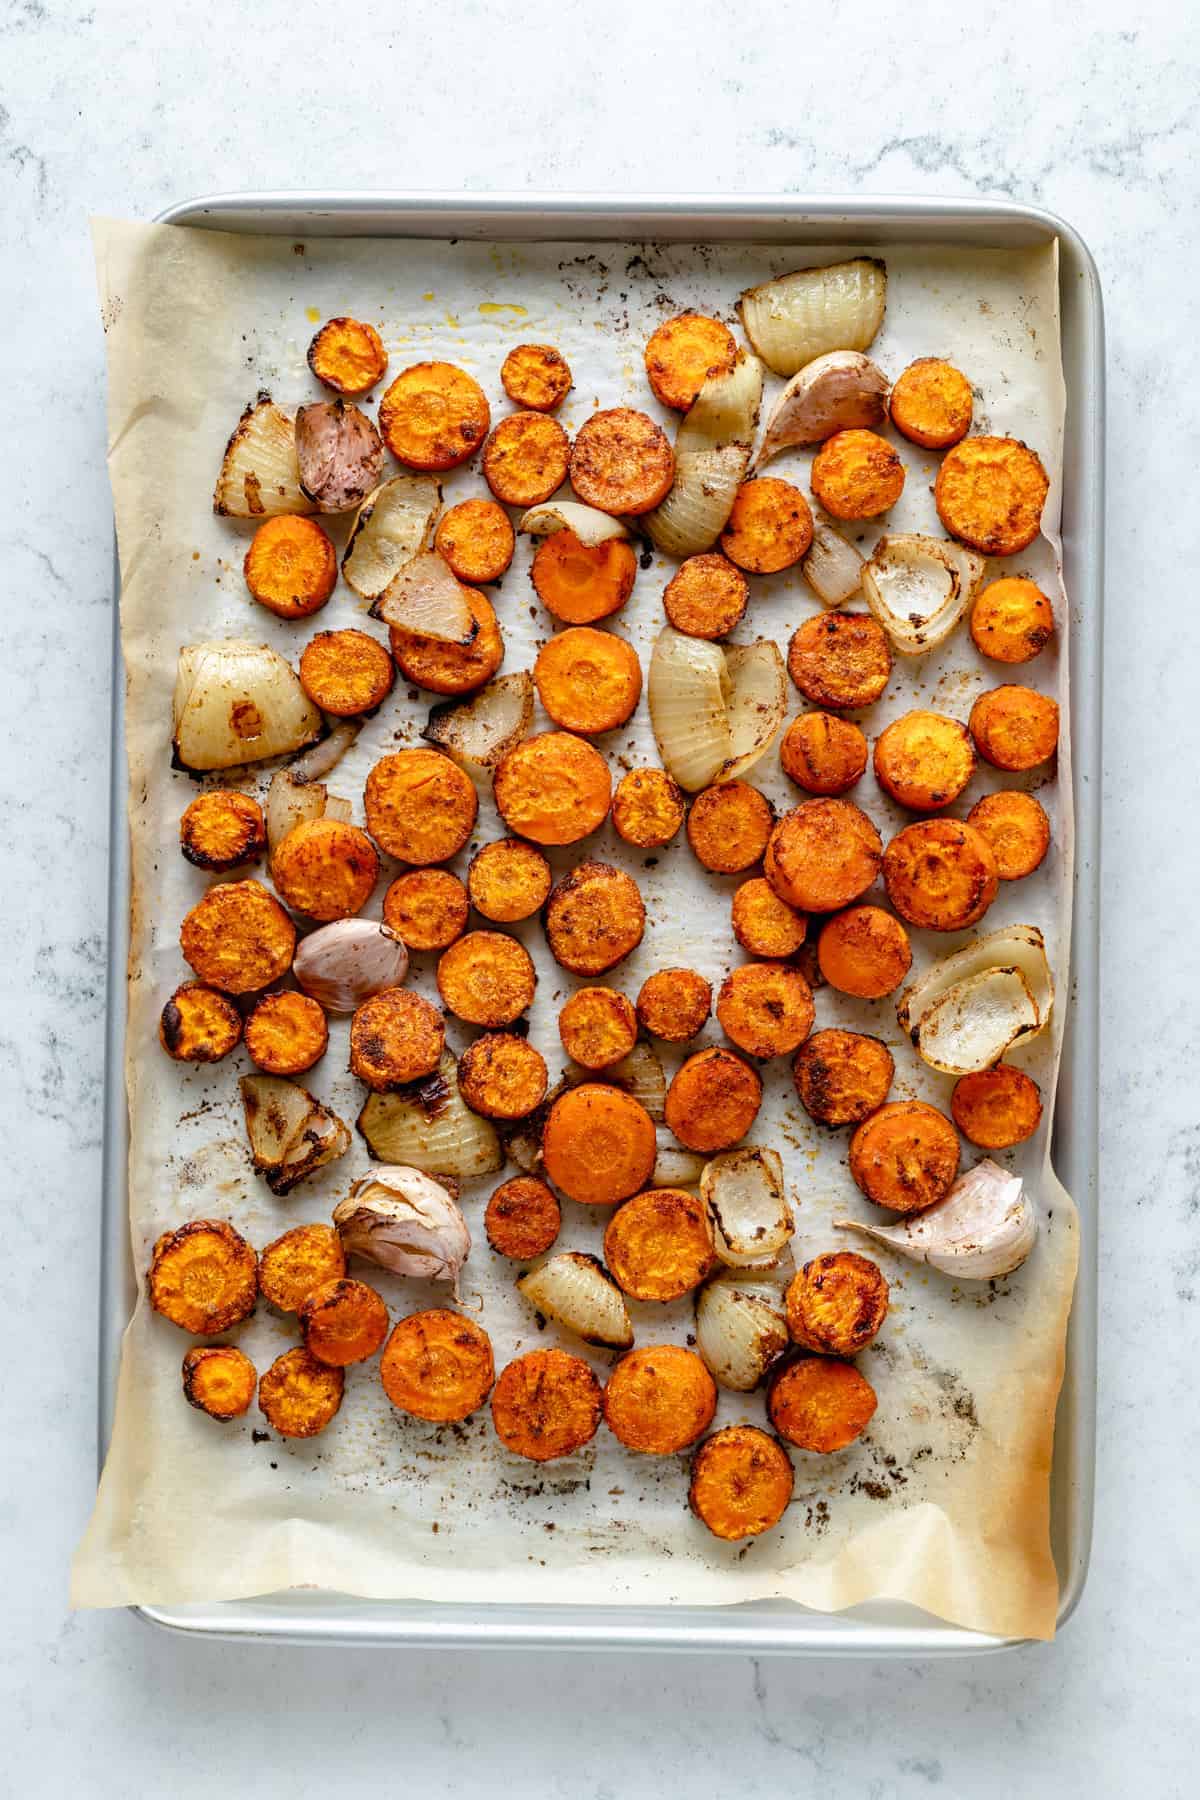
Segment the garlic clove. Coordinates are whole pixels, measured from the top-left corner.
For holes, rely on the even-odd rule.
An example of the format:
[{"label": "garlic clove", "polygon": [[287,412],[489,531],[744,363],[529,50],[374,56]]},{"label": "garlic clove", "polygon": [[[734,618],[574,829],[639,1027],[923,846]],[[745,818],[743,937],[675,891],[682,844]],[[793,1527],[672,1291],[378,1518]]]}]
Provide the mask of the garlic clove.
[{"label": "garlic clove", "polygon": [[459,1274],[471,1248],[470,1233],[460,1208],[441,1183],[413,1167],[383,1166],[353,1184],[348,1197],[336,1206],[332,1216],[347,1254],[355,1254],[397,1275],[451,1283],[455,1300],[459,1298]]},{"label": "garlic clove", "polygon": [[332,1015],[351,1015],[363,1001],[383,989],[403,985],[410,965],[407,948],[391,928],[375,921],[347,917],[325,925],[300,941],[293,963],[293,973],[299,987]]},{"label": "garlic clove", "polygon": [[778,398],[767,421],[763,441],[753,466],[757,469],[787,447],[818,444],[840,430],[856,428],[875,428],[884,421],[889,382],[877,365],[857,351],[837,350],[815,358],[791,379]]},{"label": "garlic clove", "polygon": [[959,1177],[944,1200],[897,1226],[880,1227],[853,1220],[834,1220],[835,1227],[852,1231],[886,1245],[915,1262],[923,1262],[958,1279],[987,1280],[1010,1274],[1029,1257],[1037,1237],[1038,1215],[1021,1179],[986,1158]]}]

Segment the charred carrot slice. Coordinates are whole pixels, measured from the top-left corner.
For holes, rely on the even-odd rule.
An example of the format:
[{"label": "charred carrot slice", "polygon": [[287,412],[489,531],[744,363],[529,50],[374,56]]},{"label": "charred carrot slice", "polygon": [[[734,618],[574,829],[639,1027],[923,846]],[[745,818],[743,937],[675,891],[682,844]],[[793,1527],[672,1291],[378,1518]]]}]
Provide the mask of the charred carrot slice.
[{"label": "charred carrot slice", "polygon": [[828,1252],[805,1263],[788,1284],[785,1299],[789,1331],[795,1343],[817,1354],[847,1358],[856,1355],[874,1339],[885,1321],[889,1303],[889,1285],[876,1263],[851,1251]]},{"label": "charred carrot slice", "polygon": [[601,1418],[601,1395],[598,1383],[587,1363],[558,1349],[533,1351],[508,1364],[496,1382],[491,1401],[493,1421],[498,1437],[510,1451],[539,1463],[557,1459],[581,1449],[595,1434]]},{"label": "charred carrot slice", "polygon": [[388,1332],[388,1314],[383,1300],[372,1287],[351,1278],[343,1277],[326,1283],[310,1291],[299,1305],[298,1315],[307,1350],[323,1364],[341,1368],[370,1358],[379,1348]]},{"label": "charred carrot slice", "polygon": [[570,478],[575,491],[584,503],[610,514],[639,515],[650,511],[664,499],[674,482],[675,455],[662,429],[645,414],[625,406],[594,413],[580,429],[570,455]]},{"label": "charred carrot slice", "polygon": [[253,1400],[257,1384],[257,1374],[253,1364],[240,1349],[229,1345],[192,1347],[184,1356],[182,1370],[183,1394],[191,1405],[215,1420],[225,1422],[244,1415]]},{"label": "charred carrot slice", "polygon": [[863,1121],[885,1103],[894,1077],[894,1061],[888,1048],[877,1038],[829,1027],[812,1035],[800,1047],[793,1062],[793,1074],[798,1096],[810,1116],[831,1128]]},{"label": "charred carrot slice", "polygon": [[349,398],[357,398],[369,392],[382,378],[387,368],[388,358],[378,331],[368,323],[342,316],[329,319],[315,334],[309,346],[307,358],[311,371],[323,385]]},{"label": "charred carrot slice", "polygon": [[850,1445],[865,1429],[877,1407],[876,1395],[867,1380],[849,1363],[812,1356],[787,1364],[772,1381],[768,1397],[768,1412],[772,1423],[781,1436],[800,1449],[829,1455]]},{"label": "charred carrot slice", "polygon": [[547,1184],[533,1177],[522,1176],[511,1179],[495,1190],[487,1205],[484,1222],[489,1244],[497,1253],[513,1260],[529,1260],[540,1255],[556,1241],[561,1227],[561,1211],[556,1197]]},{"label": "charred carrot slice", "polygon": [[388,887],[383,904],[384,923],[393,929],[409,949],[421,951],[444,950],[465,932],[469,913],[468,893],[462,882],[447,870],[423,867],[400,877]]},{"label": "charred carrot slice", "polygon": [[476,1323],[449,1309],[433,1309],[411,1315],[395,1324],[381,1357],[380,1374],[383,1388],[393,1406],[425,1421],[448,1424],[467,1418],[482,1406],[493,1386],[495,1374],[492,1347],[487,1333]]},{"label": "charred carrot slice", "polygon": [[546,345],[520,344],[507,354],[501,368],[501,382],[508,397],[518,406],[542,412],[551,412],[561,405],[572,385],[571,372],[566,360],[556,348]]},{"label": "charred carrot slice", "polygon": [[690,1508],[715,1537],[732,1542],[762,1534],[779,1523],[791,1499],[795,1477],[790,1459],[775,1440],[754,1426],[729,1426],[702,1442],[693,1460],[689,1496]]},{"label": "charred carrot slice", "polygon": [[405,370],[390,384],[379,406],[379,426],[384,440],[396,459],[418,470],[435,471],[449,469],[471,457],[486,437],[491,418],[487,399],[478,383],[464,371],[449,363],[434,361],[414,365]]},{"label": "charred carrot slice", "polygon": [[960,1147],[955,1127],[941,1112],[921,1101],[903,1101],[884,1105],[859,1126],[851,1141],[849,1163],[852,1177],[866,1197],[878,1205],[901,1213],[918,1212],[946,1197],[958,1171]]}]

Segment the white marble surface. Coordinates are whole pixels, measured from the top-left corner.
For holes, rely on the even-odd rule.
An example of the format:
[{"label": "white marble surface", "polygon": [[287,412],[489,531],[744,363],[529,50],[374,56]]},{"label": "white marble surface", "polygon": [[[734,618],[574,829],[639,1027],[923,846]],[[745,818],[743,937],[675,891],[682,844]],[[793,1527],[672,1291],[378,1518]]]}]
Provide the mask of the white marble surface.
[{"label": "white marble surface", "polygon": [[[490,1797],[511,1781],[553,1796],[633,1797],[669,1791],[891,1797],[1193,1792],[1197,1723],[1196,1390],[1191,1335],[1200,1305],[1200,1125],[1193,1068],[1200,945],[1193,923],[1199,640],[1183,543],[1196,526],[1198,27],[1173,0],[1080,8],[978,4],[699,7],[675,0],[382,6],[110,4],[71,0],[5,0],[0,7],[0,355],[22,430],[8,445],[2,688],[15,731],[0,768],[5,936],[0,1052],[8,1137],[0,1421],[0,1580],[6,1625],[0,1657],[0,1790],[17,1794],[289,1794],[382,1790]],[[1093,245],[1106,287],[1110,337],[1110,504],[1106,754],[1101,1438],[1095,1560],[1082,1608],[1058,1644],[998,1659],[926,1666],[501,1656],[340,1655],[167,1641],[122,1615],[69,1616],[65,1563],[90,1505],[94,1470],[96,1240],[104,973],[110,517],[103,453],[102,354],[85,224],[89,210],[144,217],[193,192],[301,185],[1005,193],[1065,213]]]}]

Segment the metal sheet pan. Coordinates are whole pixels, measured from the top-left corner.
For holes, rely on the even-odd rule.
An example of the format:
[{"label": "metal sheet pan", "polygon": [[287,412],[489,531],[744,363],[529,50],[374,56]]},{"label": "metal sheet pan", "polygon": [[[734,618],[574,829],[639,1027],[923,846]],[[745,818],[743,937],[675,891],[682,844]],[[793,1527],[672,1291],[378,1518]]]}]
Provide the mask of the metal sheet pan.
[{"label": "metal sheet pan", "polygon": [[[1001,248],[1060,241],[1063,367],[1068,394],[1063,479],[1062,557],[1072,610],[1070,690],[1076,844],[1071,980],[1053,1142],[1054,1165],[1081,1211],[1081,1257],[1058,1411],[1052,1481],[1052,1544],[1061,1582],[1060,1629],[1075,1611],[1086,1579],[1092,1524],[1095,1447],[1098,1188],[1097,1149],[1098,992],[1104,447],[1104,340],[1100,280],[1088,247],[1066,222],[1041,210],[993,201],[893,197],[513,195],[298,192],[206,197],[170,208],[160,221],[196,228],[279,235],[560,240],[757,241],[774,244],[923,242]],[[370,1602],[318,1591],[300,1591],[236,1602],[137,1609],[146,1621],[177,1631],[216,1637],[377,1646],[501,1646],[921,1657],[1000,1650],[1014,1642],[957,1629],[907,1606],[880,1602],[825,1616],[782,1601],[710,1608],[541,1606],[449,1605]],[[101,1462],[111,1434],[121,1335],[135,1297],[126,1206],[127,1127],[123,1081],[129,893],[123,706],[115,560],[106,1127],[103,1175],[99,1413]]]}]

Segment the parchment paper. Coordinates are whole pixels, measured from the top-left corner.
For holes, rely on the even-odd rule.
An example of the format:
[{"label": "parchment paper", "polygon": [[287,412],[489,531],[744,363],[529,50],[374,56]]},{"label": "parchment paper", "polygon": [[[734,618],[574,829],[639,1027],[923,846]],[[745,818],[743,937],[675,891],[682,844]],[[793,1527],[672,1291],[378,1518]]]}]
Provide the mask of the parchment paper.
[{"label": "parchment paper", "polygon": [[[999,1158],[1025,1174],[1042,1210],[1042,1232],[1031,1260],[1003,1282],[964,1285],[875,1249],[893,1289],[884,1332],[860,1360],[880,1399],[868,1433],[832,1458],[795,1451],[796,1495],[779,1529],[744,1545],[720,1545],[687,1511],[687,1457],[638,1458],[602,1430],[582,1454],[544,1467],[510,1456],[494,1437],[487,1408],[458,1428],[436,1428],[393,1411],[371,1363],[351,1370],[341,1415],[312,1442],[279,1440],[256,1412],[220,1427],[183,1403],[179,1363],[189,1340],[148,1308],[143,1279],[154,1237],[191,1216],[227,1216],[260,1247],[292,1223],[322,1219],[369,1163],[363,1145],[280,1201],[251,1172],[236,1084],[245,1052],[211,1069],[182,1070],[161,1054],[154,1032],[163,1001],[188,972],[178,950],[178,923],[207,883],[177,852],[178,818],[196,786],[170,767],[171,695],[180,644],[229,634],[270,642],[295,661],[312,630],[363,622],[361,603],[343,586],[317,619],[287,626],[249,601],[240,568],[251,527],[212,517],[211,491],[227,434],[260,386],[288,407],[319,395],[303,356],[316,321],[345,312],[376,321],[396,371],[419,359],[445,357],[475,372],[500,416],[499,363],[515,341],[553,341],[567,354],[576,383],[561,416],[571,432],[598,406],[629,403],[661,416],[643,378],[641,347],[659,319],[690,304],[729,318],[740,289],[788,268],[853,252],[747,246],[535,245],[266,238],[100,221],[94,235],[109,362],[109,456],[120,540],[134,889],[128,1050],[131,1238],[141,1294],[124,1343],[115,1429],[95,1511],[74,1565],[73,1600],[81,1606],[209,1601],[308,1585],[374,1598],[548,1602],[729,1603],[772,1595],[830,1611],[878,1597],[905,1600],[963,1626],[1010,1636],[1052,1636],[1058,1591],[1048,1538],[1052,1429],[1077,1252],[1077,1215],[1047,1158],[1068,954],[1071,854],[1069,748],[1064,739],[1056,779],[981,772],[954,811],[1008,782],[1037,786],[1052,820],[1052,850],[1038,875],[1002,888],[981,929],[1027,920],[1043,929],[1061,993],[1053,1029],[1018,1056],[1048,1100],[1041,1130],[1027,1146]],[[1063,406],[1054,252],[978,252],[890,247],[887,319],[871,353],[893,377],[917,354],[944,354],[969,371],[978,391],[975,428],[1015,434],[1038,448],[1053,476],[1046,526],[1058,519]],[[643,946],[606,979],[632,995],[653,968],[688,963],[717,983],[739,956],[727,920],[736,879],[706,876],[682,842],[646,859],[605,829],[552,859],[558,872],[593,854],[635,871],[649,912]],[[868,1248],[831,1228],[835,1215],[875,1216],[846,1171],[848,1131],[829,1133],[808,1120],[779,1058],[752,1139],[781,1149],[796,1212],[796,1262],[828,1248]],[[475,1238],[464,1294],[493,1337],[498,1365],[541,1342],[579,1343],[534,1319],[482,1234],[482,1208],[499,1176],[468,1187],[463,1204]],[[975,693],[1007,677],[976,657],[964,624],[943,653],[897,667],[883,700],[860,717],[869,736],[916,703],[966,718]],[[896,1098],[919,1095],[946,1109],[952,1083],[923,1066],[897,1029],[893,1000],[861,1004],[823,988],[817,994],[817,1025],[844,1024],[883,1036],[897,1060]],[[401,685],[329,783],[360,812],[364,774],[382,752],[419,735],[431,700]],[[551,626],[528,584],[526,543],[494,595],[506,641],[505,669],[527,668]],[[735,637],[787,636],[819,606],[796,571],[752,583],[752,608]],[[1017,677],[1065,697],[1067,617],[1054,542],[1042,540],[1005,571],[1029,573],[1057,598],[1058,641]],[[530,1034],[558,1073],[557,1011],[576,982],[551,962],[536,920],[515,928],[540,970]],[[648,658],[671,565],[655,557],[614,626]],[[930,492],[938,458],[901,443],[909,482],[887,528],[939,530]],[[346,1072],[346,1026],[334,1026],[329,1054],[304,1081],[352,1122],[363,1092]],[[297,1334],[264,1304],[233,1335],[262,1370]],[[687,1301],[665,1309],[631,1302],[638,1342],[685,1341],[693,1316]],[[603,741],[613,768],[658,761],[644,702],[629,726]],[[598,1249],[604,1220],[566,1202],[559,1248]],[[445,1290],[378,1277],[394,1317],[445,1300]],[[888,838],[905,820],[867,775],[854,793]],[[783,809],[797,802],[771,751],[750,777]],[[722,1393],[717,1423],[765,1420],[762,1396]],[[914,933],[914,975],[970,937]],[[471,466],[446,481],[446,503],[486,490]],[[789,451],[769,471],[807,485],[808,454]],[[483,793],[478,830],[472,847],[504,831]],[[415,958],[415,985],[435,998],[431,957]],[[271,768],[248,771],[243,786],[262,793]],[[460,1051],[471,1034],[451,1019],[448,1039]],[[602,1377],[610,1357],[584,1351]]]}]

